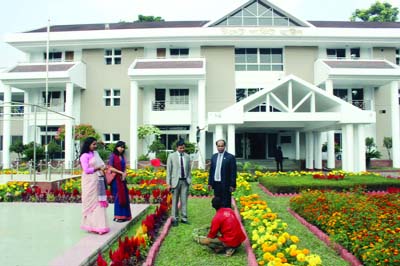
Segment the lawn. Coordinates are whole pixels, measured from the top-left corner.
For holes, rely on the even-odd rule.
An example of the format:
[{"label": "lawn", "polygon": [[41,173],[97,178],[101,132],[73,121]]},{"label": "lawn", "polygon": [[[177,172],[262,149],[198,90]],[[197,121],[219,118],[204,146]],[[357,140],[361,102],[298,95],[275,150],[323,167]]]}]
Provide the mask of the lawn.
[{"label": "lawn", "polygon": [[[190,198],[188,206],[190,225],[181,224],[177,227],[172,227],[162,245],[154,266],[186,265],[191,266],[201,266],[205,265],[210,266],[236,265],[240,266],[247,265],[247,255],[243,246],[233,256],[228,258],[223,255],[217,255],[213,253],[208,249],[195,243],[192,238],[193,229],[209,224],[215,212],[211,207],[210,198]],[[345,266],[350,265],[334,252],[331,248],[327,246],[317,238],[306,228],[287,212],[290,198],[276,197],[271,197],[267,195],[260,189],[256,183],[252,183],[253,192],[261,195],[262,199],[266,200],[270,208],[279,215],[280,218],[289,224],[288,233],[296,235],[300,238],[300,247],[309,249],[314,253],[320,255],[324,266]]]},{"label": "lawn", "polygon": [[370,173],[360,174],[344,173],[344,179],[319,179],[313,178],[313,174],[316,175],[316,173],[302,173],[292,172],[294,173],[271,174],[263,173],[259,178],[259,182],[263,185],[270,191],[273,193],[298,193],[305,189],[318,189],[322,190],[331,189],[341,191],[351,189],[358,186],[362,186],[369,191],[385,191],[391,187],[395,187],[400,188],[400,179],[387,178],[377,174]]}]

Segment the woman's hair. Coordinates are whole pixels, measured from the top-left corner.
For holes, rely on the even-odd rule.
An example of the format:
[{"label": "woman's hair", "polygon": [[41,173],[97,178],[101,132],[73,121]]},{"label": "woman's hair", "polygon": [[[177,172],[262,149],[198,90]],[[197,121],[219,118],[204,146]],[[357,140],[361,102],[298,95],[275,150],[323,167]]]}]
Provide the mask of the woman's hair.
[{"label": "woman's hair", "polygon": [[93,142],[97,141],[97,139],[93,137],[90,137],[86,138],[81,148],[81,152],[80,155],[85,154],[83,153],[88,153],[90,150],[90,146]]},{"label": "woman's hair", "polygon": [[[118,141],[115,146],[113,152],[115,154],[119,156],[120,155],[124,155],[126,147],[126,145],[124,141]],[[123,147],[124,149],[122,153],[120,154],[118,150],[116,149],[119,147]]]}]

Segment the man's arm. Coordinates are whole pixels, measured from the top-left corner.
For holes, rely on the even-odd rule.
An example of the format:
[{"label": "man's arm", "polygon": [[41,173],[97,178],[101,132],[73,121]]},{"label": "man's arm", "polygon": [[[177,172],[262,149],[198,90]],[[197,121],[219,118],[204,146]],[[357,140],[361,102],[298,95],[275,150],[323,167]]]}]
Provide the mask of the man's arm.
[{"label": "man's arm", "polygon": [[172,167],[173,169],[172,164],[173,166],[172,162],[172,158],[173,154],[169,154],[168,158],[167,159],[167,174],[166,172],[167,176],[166,177],[167,185],[171,187],[172,181]]},{"label": "man's arm", "polygon": [[217,213],[214,217],[211,223],[210,231],[209,232],[207,236],[207,237],[212,239],[216,238],[220,229],[221,223],[221,222],[217,215],[219,214]]}]

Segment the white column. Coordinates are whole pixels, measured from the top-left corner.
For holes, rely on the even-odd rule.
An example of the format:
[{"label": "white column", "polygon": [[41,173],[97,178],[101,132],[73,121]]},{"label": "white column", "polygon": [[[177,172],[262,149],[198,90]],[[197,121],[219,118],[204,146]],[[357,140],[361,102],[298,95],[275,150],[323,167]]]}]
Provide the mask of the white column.
[{"label": "white column", "polygon": [[223,126],[221,125],[217,125],[215,126],[214,141],[214,152],[217,152],[217,149],[215,143],[218,140],[223,139]]},{"label": "white column", "polygon": [[203,169],[205,168],[205,164],[206,142],[206,90],[206,85],[205,80],[199,80],[198,83],[198,114],[197,112],[198,118],[197,116],[198,124],[199,128],[203,130],[200,131],[200,140],[198,144],[199,154],[200,152],[199,161],[199,168]]},{"label": "white column", "polygon": [[9,148],[11,144],[11,100],[12,96],[11,87],[7,85],[4,85],[4,101],[3,101],[5,104],[3,109],[4,113],[3,118],[3,159],[2,163],[3,165],[3,169],[9,169],[10,167],[10,153]]},{"label": "white column", "polygon": [[313,152],[314,154],[314,147],[313,132],[307,132],[306,135],[306,169],[312,170],[313,169],[314,169],[313,163],[314,159]]},{"label": "white column", "polygon": [[314,155],[315,161],[314,168],[317,169],[322,169],[322,133],[320,132],[315,132],[314,135]]},{"label": "white column", "polygon": [[234,155],[235,155],[235,125],[228,125],[227,131],[227,148],[228,152]]},{"label": "white column", "polygon": [[130,104],[130,145],[129,149],[130,153],[130,167],[133,169],[137,169],[137,160],[138,138],[138,105],[139,89],[137,81],[131,81]]},{"label": "white column", "polygon": [[391,118],[392,152],[392,163],[394,168],[400,168],[400,133],[399,135],[400,129],[399,113],[398,92],[398,82],[396,81],[392,81],[390,85],[391,94],[390,99],[391,97]]},{"label": "white column", "polygon": [[[24,116],[23,127],[23,144],[28,144],[30,139],[29,128],[29,123],[28,119],[31,112],[31,106],[27,105],[25,105],[24,108],[24,113],[23,118]],[[29,97],[29,93],[26,91],[24,91],[24,103],[26,104],[30,104]]]},{"label": "white column", "polygon": [[[69,118],[65,118],[67,119],[65,125],[65,154],[64,165],[66,169],[71,169],[74,155],[73,156],[74,148],[74,142],[73,131],[74,121]],[[65,114],[71,117],[72,117],[73,111],[73,103],[74,91],[74,87],[72,83],[67,83],[66,86],[66,93],[65,110]]]},{"label": "white column", "polygon": [[343,145],[342,148],[342,169],[346,171],[354,171],[354,141],[353,143],[354,138],[354,134],[353,125],[351,124],[345,124],[347,125],[343,125],[342,132],[343,133],[342,138]]},{"label": "white column", "polygon": [[335,150],[334,135],[334,131],[328,131],[327,134],[327,168],[331,169],[335,168]]},{"label": "white column", "polygon": [[297,131],[295,133],[295,158],[296,160],[300,160],[300,133],[301,132]]},{"label": "white column", "polygon": [[365,150],[366,152],[365,142],[364,125],[358,124],[359,125],[354,125],[354,152],[355,172],[359,172],[366,171],[366,161]]},{"label": "white column", "polygon": [[325,81],[325,89],[327,93],[332,94],[333,94],[333,81],[328,79],[328,80]]}]

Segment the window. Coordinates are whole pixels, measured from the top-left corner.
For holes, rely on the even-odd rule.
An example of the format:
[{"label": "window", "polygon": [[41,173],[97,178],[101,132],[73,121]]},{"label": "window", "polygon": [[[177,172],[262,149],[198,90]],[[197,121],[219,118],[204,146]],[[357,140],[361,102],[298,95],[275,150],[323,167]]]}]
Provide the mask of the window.
[{"label": "window", "polygon": [[157,58],[165,58],[166,56],[166,48],[157,48],[156,52],[157,54]]},{"label": "window", "polygon": [[62,112],[61,107],[62,109],[63,105],[61,97],[61,91],[49,91],[47,95],[47,103],[46,100],[46,92],[42,92],[42,102],[44,106],[49,107],[60,107],[60,109]]},{"label": "window", "polygon": [[104,97],[105,106],[120,106],[121,97],[120,90],[121,89],[105,89],[103,99]]},{"label": "window", "polygon": [[[52,62],[58,62],[62,61],[62,52],[49,52],[49,61]],[[45,61],[47,57],[47,53],[44,53],[44,59]]]},{"label": "window", "polygon": [[396,49],[396,64],[399,65],[400,65],[400,49]]},{"label": "window", "polygon": [[189,49],[187,48],[171,48],[170,51],[170,55],[171,57],[175,57],[184,58],[189,56]]},{"label": "window", "polygon": [[[236,91],[236,102],[238,102],[261,90],[263,89],[261,88],[237,88]],[[266,112],[266,104],[264,101],[263,103],[252,109],[248,112]]]},{"label": "window", "polygon": [[108,65],[121,64],[122,58],[122,54],[121,49],[106,49],[104,54],[105,62]]},{"label": "window", "polygon": [[350,52],[351,59],[359,59],[360,57],[360,48],[352,48],[351,47]]},{"label": "window", "polygon": [[342,59],[346,58],[346,50],[344,49],[329,49],[325,50],[327,51],[327,57],[330,59]]},{"label": "window", "polygon": [[120,134],[116,133],[107,133],[103,134],[104,138],[104,142],[105,144],[109,144],[114,143],[120,140]]},{"label": "window", "polygon": [[283,144],[290,144],[291,142],[291,136],[280,136],[280,143]]},{"label": "window", "polygon": [[215,25],[218,26],[287,26],[299,26],[299,24],[294,21],[273,8],[267,5],[261,1],[255,1],[244,7],[232,15],[224,19]]},{"label": "window", "polygon": [[70,62],[74,60],[74,51],[66,51],[65,54],[65,61]]},{"label": "window", "polygon": [[173,104],[185,104],[185,105],[189,104],[189,89],[169,89],[170,97],[170,103]]},{"label": "window", "polygon": [[235,48],[235,70],[238,71],[283,71],[283,52],[281,48]]}]

